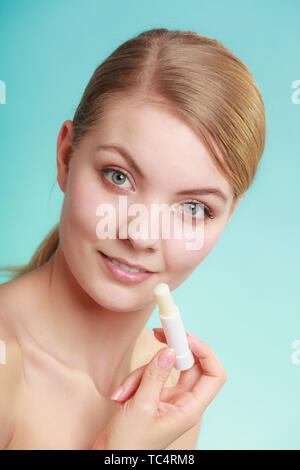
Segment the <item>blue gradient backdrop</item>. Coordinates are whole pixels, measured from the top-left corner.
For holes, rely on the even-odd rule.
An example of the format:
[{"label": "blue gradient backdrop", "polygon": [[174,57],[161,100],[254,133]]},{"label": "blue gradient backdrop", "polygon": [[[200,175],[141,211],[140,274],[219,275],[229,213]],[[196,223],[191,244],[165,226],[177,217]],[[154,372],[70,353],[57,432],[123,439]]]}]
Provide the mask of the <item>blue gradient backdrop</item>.
[{"label": "blue gradient backdrop", "polygon": [[[205,411],[197,449],[300,449],[299,425],[300,419],[300,353],[292,362],[292,342],[300,339],[299,279],[300,199],[299,189],[300,159],[299,150],[300,104],[292,102],[292,83],[300,78],[300,4],[299,0],[229,1],[173,0],[127,1],[65,0],[0,0],[0,79],[6,83],[6,104],[0,104],[0,202],[1,206],[0,265],[26,263],[47,232],[58,220],[63,197],[56,180],[56,139],[63,120],[72,119],[85,86],[96,67],[122,42],[149,28],[189,29],[219,40],[249,66],[260,88],[265,102],[267,118],[267,143],[255,180],[214,249],[187,281],[174,292],[174,299],[182,314],[186,329],[212,346],[228,373],[228,381]],[[157,308],[147,324],[148,329],[160,325]],[[9,279],[2,277],[1,283]]]}]

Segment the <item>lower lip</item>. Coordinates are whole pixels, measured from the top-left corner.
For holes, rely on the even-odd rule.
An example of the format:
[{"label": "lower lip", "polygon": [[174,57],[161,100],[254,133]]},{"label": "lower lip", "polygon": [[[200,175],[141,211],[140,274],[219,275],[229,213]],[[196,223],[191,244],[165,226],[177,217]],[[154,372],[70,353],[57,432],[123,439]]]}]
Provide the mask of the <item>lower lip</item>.
[{"label": "lower lip", "polygon": [[155,273],[151,272],[143,272],[137,273],[129,272],[123,269],[119,266],[110,261],[110,259],[109,259],[100,252],[99,253],[100,255],[103,260],[105,265],[109,271],[113,274],[115,278],[121,281],[126,283],[133,284],[144,281],[150,277]]}]

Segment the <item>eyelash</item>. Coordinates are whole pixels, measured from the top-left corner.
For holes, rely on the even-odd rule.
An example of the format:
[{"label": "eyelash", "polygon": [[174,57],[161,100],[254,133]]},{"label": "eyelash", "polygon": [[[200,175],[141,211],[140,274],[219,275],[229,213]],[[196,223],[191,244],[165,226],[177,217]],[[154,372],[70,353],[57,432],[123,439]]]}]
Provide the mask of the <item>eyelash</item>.
[{"label": "eyelash", "polygon": [[[204,211],[207,217],[211,219],[215,218],[214,217],[213,213],[209,207],[203,203],[200,203],[200,201],[192,200],[182,203],[183,204],[192,204],[203,205],[204,207]],[[130,180],[128,173],[123,170],[122,171],[118,169],[109,167],[105,167],[100,170],[100,171],[103,175],[112,172],[116,172],[121,174]],[[110,181],[110,185],[117,189],[115,190],[123,195],[124,190],[119,190],[117,185],[111,182]],[[190,217],[196,218],[196,216],[192,216]],[[105,177],[105,182],[107,182],[107,180]]]}]

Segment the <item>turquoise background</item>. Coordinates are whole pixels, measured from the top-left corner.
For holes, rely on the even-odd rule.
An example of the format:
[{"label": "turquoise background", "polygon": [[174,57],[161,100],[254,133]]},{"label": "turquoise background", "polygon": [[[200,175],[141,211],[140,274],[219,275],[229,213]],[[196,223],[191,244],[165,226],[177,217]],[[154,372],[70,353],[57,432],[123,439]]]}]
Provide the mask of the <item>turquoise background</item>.
[{"label": "turquoise background", "polygon": [[[217,1],[183,0],[120,1],[72,0],[0,0],[0,79],[6,83],[6,104],[0,105],[0,201],[1,206],[0,265],[27,263],[48,230],[58,221],[63,197],[56,180],[56,139],[63,120],[72,119],[84,89],[96,67],[122,42],[149,28],[189,29],[219,40],[249,66],[264,97],[267,119],[267,143],[255,180],[214,249],[187,281],[174,292],[174,299],[182,314],[186,330],[194,333],[213,348],[228,373],[228,380],[204,413],[197,449],[300,449],[299,425],[300,421],[300,364],[292,364],[292,342],[300,338],[299,280],[300,200],[299,186],[300,164],[299,151],[300,105],[292,103],[292,82],[300,79],[300,0]],[[156,309],[146,327],[161,327]],[[2,276],[1,283],[9,279]]]}]

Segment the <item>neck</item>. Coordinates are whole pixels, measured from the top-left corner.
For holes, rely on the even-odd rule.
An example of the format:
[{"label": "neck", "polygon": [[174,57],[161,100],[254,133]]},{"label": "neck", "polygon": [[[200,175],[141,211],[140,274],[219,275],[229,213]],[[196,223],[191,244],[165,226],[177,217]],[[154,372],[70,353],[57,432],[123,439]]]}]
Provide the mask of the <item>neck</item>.
[{"label": "neck", "polygon": [[30,331],[35,340],[52,356],[71,368],[86,373],[93,381],[98,391],[108,397],[125,376],[129,373],[135,347],[138,341],[142,338],[145,325],[156,304],[149,305],[144,311],[124,312],[116,312],[104,308],[93,300],[82,288],[74,277],[67,264],[59,245],[57,250],[47,263],[34,272],[34,289],[37,302],[38,314],[34,322],[30,322]]}]

